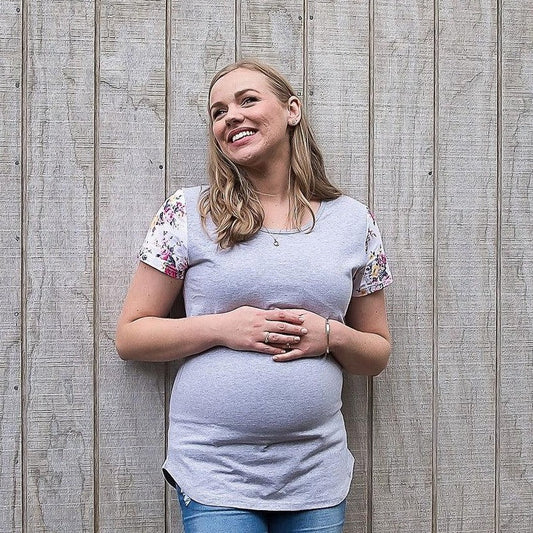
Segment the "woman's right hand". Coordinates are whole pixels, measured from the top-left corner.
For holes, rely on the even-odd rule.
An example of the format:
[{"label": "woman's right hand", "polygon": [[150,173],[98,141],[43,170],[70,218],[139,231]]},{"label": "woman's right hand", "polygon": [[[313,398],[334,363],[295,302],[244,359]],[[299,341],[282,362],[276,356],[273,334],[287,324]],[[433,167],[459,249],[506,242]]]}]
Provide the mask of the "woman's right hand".
[{"label": "woman's right hand", "polygon": [[168,314],[175,299],[182,289],[183,281],[174,279],[141,262],[133,279],[117,326],[116,347],[121,358],[129,360],[150,361],[168,361],[178,359],[201,353],[215,346],[222,345],[237,350],[254,351],[270,355],[281,355],[293,347],[297,347],[300,339],[307,331],[302,324],[302,318],[297,311],[278,309],[265,310],[247,306],[225,313],[178,318],[168,318]]},{"label": "woman's right hand", "polygon": [[303,316],[295,312],[282,309],[265,310],[249,306],[243,306],[219,316],[221,321],[221,335],[220,344],[235,350],[253,351],[273,355],[284,353],[299,343],[301,338],[308,331],[302,326]]}]

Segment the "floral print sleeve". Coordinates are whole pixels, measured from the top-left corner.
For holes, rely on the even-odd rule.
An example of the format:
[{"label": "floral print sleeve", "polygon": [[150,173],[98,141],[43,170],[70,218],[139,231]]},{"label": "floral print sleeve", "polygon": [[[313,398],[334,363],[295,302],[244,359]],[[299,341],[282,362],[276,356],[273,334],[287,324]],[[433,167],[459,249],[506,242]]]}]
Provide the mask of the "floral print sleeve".
[{"label": "floral print sleeve", "polygon": [[179,190],[167,199],[161,207],[152,221],[145,240],[139,252],[139,260],[174,278],[183,279],[188,266],[187,235],[187,225],[185,200],[183,190]]},{"label": "floral print sleeve", "polygon": [[374,217],[370,211],[367,211],[367,232],[365,244],[365,250],[367,258],[367,264],[358,270],[354,279],[354,288],[352,296],[357,297],[363,296],[382,289],[392,283],[392,277],[384,251],[381,236]]}]

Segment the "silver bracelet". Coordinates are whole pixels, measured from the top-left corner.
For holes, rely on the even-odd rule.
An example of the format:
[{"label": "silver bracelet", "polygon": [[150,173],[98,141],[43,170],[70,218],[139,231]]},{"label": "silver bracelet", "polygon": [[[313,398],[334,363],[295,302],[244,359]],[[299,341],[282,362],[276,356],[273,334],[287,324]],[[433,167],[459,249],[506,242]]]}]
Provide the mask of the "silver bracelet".
[{"label": "silver bracelet", "polygon": [[325,355],[329,355],[330,353],[330,327],[329,318],[325,318],[325,324],[326,344],[326,348]]}]

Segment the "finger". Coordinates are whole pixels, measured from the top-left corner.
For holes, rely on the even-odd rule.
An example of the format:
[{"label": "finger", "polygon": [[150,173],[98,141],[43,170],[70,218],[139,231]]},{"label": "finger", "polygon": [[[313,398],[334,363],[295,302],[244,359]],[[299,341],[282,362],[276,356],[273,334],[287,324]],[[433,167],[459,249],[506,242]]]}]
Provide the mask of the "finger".
[{"label": "finger", "polygon": [[274,356],[285,355],[286,349],[280,346],[273,345],[261,343],[258,343],[252,347],[252,351],[266,354]]},{"label": "finger", "polygon": [[276,362],[285,362],[295,360],[304,357],[304,353],[301,350],[297,349],[293,349],[291,350],[286,352],[282,354],[278,354],[273,356],[273,360]]},{"label": "finger", "polygon": [[300,336],[296,335],[278,334],[280,333],[269,332],[268,337],[268,343],[265,344],[286,345],[296,344],[302,340]]},{"label": "finger", "polygon": [[301,324],[304,319],[304,315],[296,310],[276,309],[271,309],[273,310],[268,310],[266,316],[267,320],[285,322],[295,324]]},{"label": "finger", "polygon": [[291,324],[286,322],[269,321],[266,327],[272,334],[281,334],[286,336],[290,335],[299,337],[308,333],[308,329],[300,325]]}]

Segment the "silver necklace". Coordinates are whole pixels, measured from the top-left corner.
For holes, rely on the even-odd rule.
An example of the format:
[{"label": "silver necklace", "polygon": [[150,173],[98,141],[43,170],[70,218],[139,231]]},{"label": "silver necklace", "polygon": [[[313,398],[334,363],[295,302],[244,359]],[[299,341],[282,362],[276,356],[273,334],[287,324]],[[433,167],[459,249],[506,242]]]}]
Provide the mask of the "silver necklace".
[{"label": "silver necklace", "polygon": [[269,228],[263,227],[263,230],[267,232],[273,240],[273,245],[277,247],[279,246],[279,242],[274,236],[268,229]]}]

